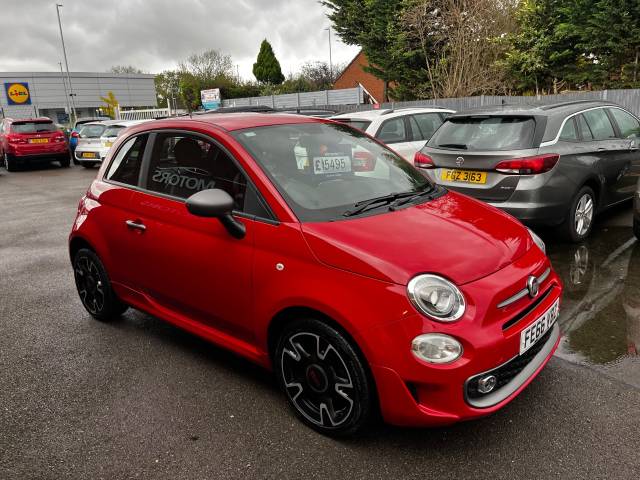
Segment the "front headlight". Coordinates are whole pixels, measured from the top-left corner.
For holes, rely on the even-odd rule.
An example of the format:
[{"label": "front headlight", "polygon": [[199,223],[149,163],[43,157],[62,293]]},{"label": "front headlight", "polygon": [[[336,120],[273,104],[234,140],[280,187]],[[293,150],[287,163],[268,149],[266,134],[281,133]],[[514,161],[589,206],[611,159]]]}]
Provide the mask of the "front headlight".
[{"label": "front headlight", "polygon": [[453,284],[444,278],[435,275],[427,274],[422,274],[413,278],[409,283],[407,287],[408,296],[410,300],[417,309],[434,320],[445,322],[451,322],[457,320],[464,314],[465,308],[465,301],[463,296],[459,289]]},{"label": "front headlight", "polygon": [[442,364],[450,363],[456,360],[462,355],[463,351],[462,345],[455,338],[442,334],[434,333],[432,334],[425,334],[417,336],[412,342],[411,349],[414,356],[429,363]]},{"label": "front headlight", "polygon": [[546,247],[544,241],[534,232],[531,229],[527,228],[528,231],[533,241],[542,251],[542,252],[546,254]]}]

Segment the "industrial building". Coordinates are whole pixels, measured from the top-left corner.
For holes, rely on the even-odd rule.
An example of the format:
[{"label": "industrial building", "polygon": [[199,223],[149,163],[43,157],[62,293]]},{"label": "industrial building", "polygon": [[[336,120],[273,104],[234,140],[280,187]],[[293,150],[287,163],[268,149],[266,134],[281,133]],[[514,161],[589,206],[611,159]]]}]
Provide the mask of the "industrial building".
[{"label": "industrial building", "polygon": [[74,107],[78,117],[97,116],[104,104],[100,97],[108,96],[109,91],[113,93],[121,108],[152,108],[156,106],[156,94],[153,74],[126,74],[79,72],[71,72],[68,79],[66,73],[58,72],[0,72],[0,116],[18,118],[46,116],[59,123],[66,123]]}]

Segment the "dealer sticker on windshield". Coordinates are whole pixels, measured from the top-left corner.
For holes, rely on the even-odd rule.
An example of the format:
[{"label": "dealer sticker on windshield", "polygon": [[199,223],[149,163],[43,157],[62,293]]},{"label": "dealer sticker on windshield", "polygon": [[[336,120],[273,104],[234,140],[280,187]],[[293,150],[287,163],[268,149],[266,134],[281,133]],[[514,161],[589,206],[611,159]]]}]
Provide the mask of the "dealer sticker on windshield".
[{"label": "dealer sticker on windshield", "polygon": [[557,299],[551,307],[546,311],[528,327],[521,332],[520,339],[520,354],[524,353],[542,338],[549,330],[553,325],[558,317],[559,313],[559,299]]},{"label": "dealer sticker on windshield", "polygon": [[346,155],[333,155],[329,156],[315,157],[313,159],[314,174],[327,174],[351,172],[351,158]]}]

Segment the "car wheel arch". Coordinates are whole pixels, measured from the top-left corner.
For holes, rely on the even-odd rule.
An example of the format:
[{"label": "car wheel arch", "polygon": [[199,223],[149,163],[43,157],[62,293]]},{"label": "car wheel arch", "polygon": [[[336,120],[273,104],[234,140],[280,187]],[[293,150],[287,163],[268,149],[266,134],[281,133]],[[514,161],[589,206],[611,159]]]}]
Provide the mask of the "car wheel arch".
[{"label": "car wheel arch", "polygon": [[602,186],[600,181],[594,177],[590,177],[584,181],[576,191],[577,192],[581,190],[582,188],[586,186],[592,189],[595,195],[596,211],[599,211],[601,204]]}]

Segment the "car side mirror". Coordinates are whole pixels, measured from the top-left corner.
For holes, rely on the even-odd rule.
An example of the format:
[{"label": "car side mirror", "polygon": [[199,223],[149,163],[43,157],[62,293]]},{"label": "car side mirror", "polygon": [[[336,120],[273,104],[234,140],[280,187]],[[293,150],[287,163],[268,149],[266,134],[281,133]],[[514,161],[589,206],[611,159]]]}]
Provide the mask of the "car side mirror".
[{"label": "car side mirror", "polygon": [[226,191],[219,189],[206,189],[192,195],[187,199],[186,204],[187,210],[195,216],[211,218],[217,218],[232,236],[239,239],[244,238],[246,231],[245,225],[235,219],[232,214],[234,203],[233,199]]}]

